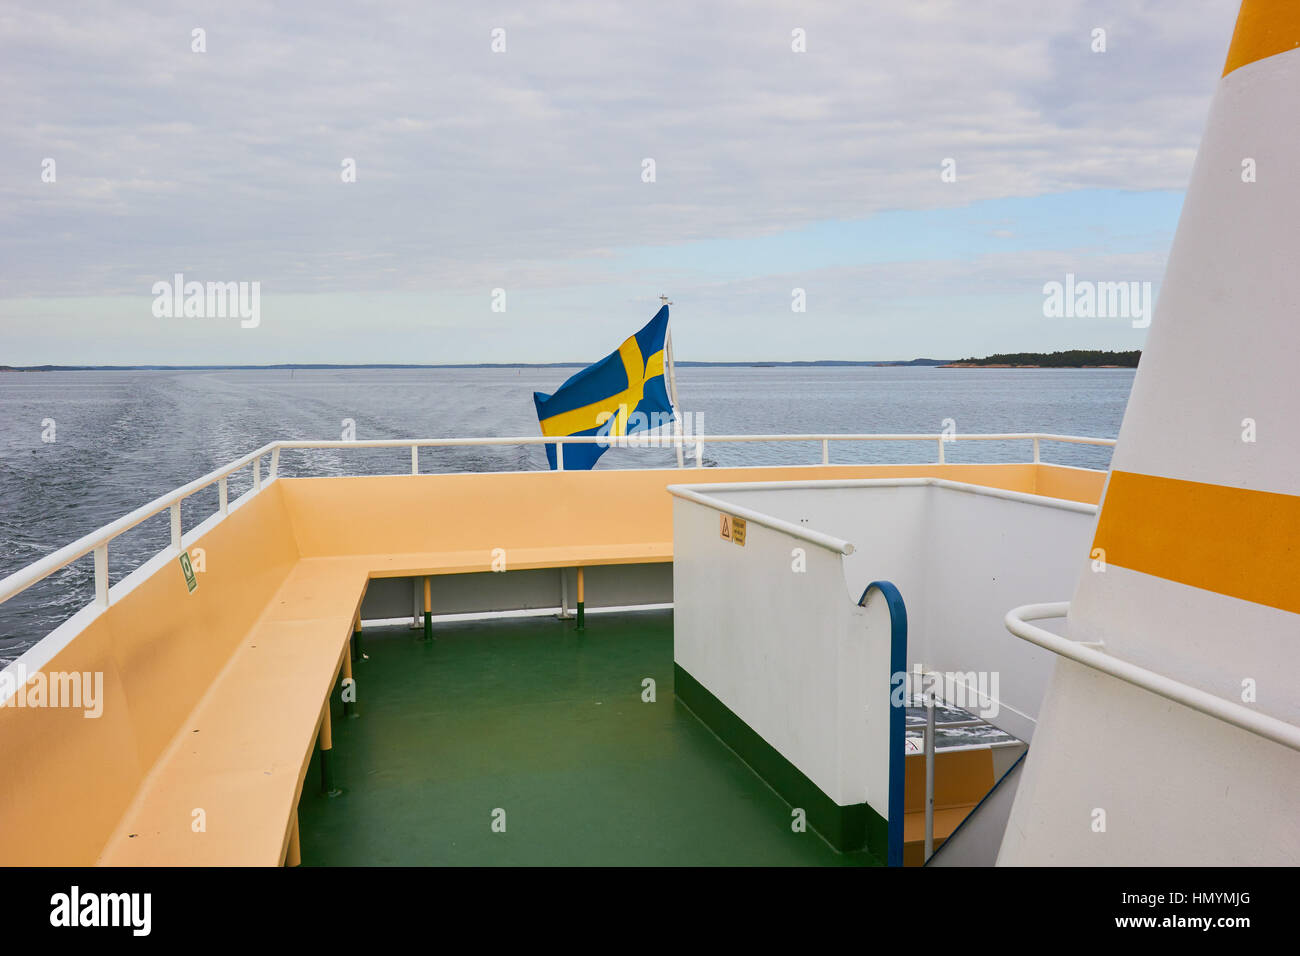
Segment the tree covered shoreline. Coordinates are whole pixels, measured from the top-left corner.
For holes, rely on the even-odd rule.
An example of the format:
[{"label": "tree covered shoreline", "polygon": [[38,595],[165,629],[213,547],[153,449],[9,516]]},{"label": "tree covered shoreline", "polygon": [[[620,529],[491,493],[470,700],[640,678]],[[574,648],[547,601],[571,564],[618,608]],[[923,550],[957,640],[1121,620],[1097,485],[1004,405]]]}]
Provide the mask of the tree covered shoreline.
[{"label": "tree covered shoreline", "polygon": [[1034,367],[1057,368],[1108,367],[1136,368],[1141,356],[1140,350],[1118,352],[1094,350],[1068,350],[1049,353],[1016,353],[996,354],[981,358],[972,357],[960,360],[943,367]]}]

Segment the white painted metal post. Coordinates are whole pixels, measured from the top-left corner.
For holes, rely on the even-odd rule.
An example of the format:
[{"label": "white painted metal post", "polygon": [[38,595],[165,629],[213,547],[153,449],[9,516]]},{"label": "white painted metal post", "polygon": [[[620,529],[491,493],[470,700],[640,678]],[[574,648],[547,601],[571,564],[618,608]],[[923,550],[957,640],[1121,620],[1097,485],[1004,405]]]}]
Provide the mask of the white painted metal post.
[{"label": "white painted metal post", "polygon": [[277,447],[272,450],[270,465],[270,479],[274,480],[278,475],[279,457],[280,449]]},{"label": "white painted metal post", "polygon": [[226,477],[222,477],[218,482],[219,498],[219,512],[222,516],[228,514],[228,485]]},{"label": "white painted metal post", "polygon": [[941,437],[938,442],[938,464],[944,464],[945,462],[944,439]]},{"label": "white painted metal post", "polygon": [[254,460],[253,465],[253,488],[255,492],[260,490],[261,486],[261,460],[260,457]]},{"label": "white painted metal post", "polygon": [[557,440],[555,443],[556,445],[556,471],[564,471],[564,457],[563,459],[564,446],[563,442]]},{"label": "white painted metal post", "polygon": [[171,546],[173,550],[179,551],[181,548],[182,532],[181,525],[181,504],[179,501],[172,504],[170,510],[171,540]]},{"label": "white painted metal post", "polygon": [[829,465],[829,440],[823,438],[822,443],[822,465]]},{"label": "white painted metal post", "polygon": [[411,445],[411,475],[419,475],[419,449],[418,445]]},{"label": "white painted metal post", "polygon": [[1036,436],[1033,440],[1033,460],[1035,464],[1040,463],[1040,440]]},{"label": "white painted metal post", "polygon": [[926,696],[927,715],[926,732],[924,741],[926,778],[925,787],[925,817],[924,862],[928,862],[934,851],[934,776],[936,741],[936,724],[934,694],[932,693]]},{"label": "white painted metal post", "polygon": [[675,430],[677,466],[680,468],[684,468],[684,457],[683,436],[680,416],[677,416],[675,422]]},{"label": "white painted metal post", "polygon": [[108,565],[108,545],[105,543],[95,548],[93,553],[95,586],[95,604],[102,608],[108,606],[109,601],[108,592],[109,588]]}]

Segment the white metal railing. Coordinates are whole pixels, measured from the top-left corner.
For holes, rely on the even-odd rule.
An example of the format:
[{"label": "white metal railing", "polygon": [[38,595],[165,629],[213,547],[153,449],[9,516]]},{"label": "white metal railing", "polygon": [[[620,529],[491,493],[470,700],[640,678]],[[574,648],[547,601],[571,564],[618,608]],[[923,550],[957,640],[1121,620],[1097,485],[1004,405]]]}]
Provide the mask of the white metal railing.
[{"label": "white metal railing", "polygon": [[[925,696],[926,721],[922,733],[925,761],[925,772],[924,843],[923,866],[934,854],[934,807],[935,765],[937,746],[936,696],[932,693]],[[989,726],[987,722],[979,719],[946,722],[942,725],[945,730]]]},{"label": "white metal railing", "polygon": [[[143,506],[0,580],[0,604],[90,553],[94,558],[95,604],[105,608],[109,602],[109,575],[108,546],[115,538],[165,510],[170,510],[170,546],[160,553],[179,552],[183,537],[180,508],[185,499],[217,483],[219,499],[217,515],[229,513],[228,476],[252,465],[252,494],[264,487],[261,459],[270,454],[268,481],[277,480],[282,449],[410,448],[412,474],[419,474],[419,448],[425,447],[557,445],[557,470],[563,470],[563,448],[569,444],[599,444],[622,448],[659,447],[682,449],[685,442],[694,443],[696,467],[701,467],[704,443],[770,443],[821,442],[823,464],[828,464],[830,442],[937,441],[939,463],[944,463],[944,445],[959,441],[1032,441],[1034,461],[1040,462],[1040,441],[1113,446],[1115,439],[1032,433],[952,435],[948,434],[830,434],[760,435],[686,435],[679,432],[671,435],[593,436],[342,440],[284,440],[270,443]],[[683,456],[678,456],[679,468],[684,465]]]},{"label": "white metal railing", "polygon": [[185,499],[215,484],[219,486],[218,514],[228,513],[228,476],[252,464],[254,474],[254,493],[261,488],[260,459],[275,448],[272,443],[249,454],[150,502],[141,507],[0,580],[0,604],[36,583],[88,554],[94,554],[95,602],[99,607],[107,607],[109,582],[108,567],[108,546],[112,540],[165,510],[171,509],[171,548],[179,552],[181,541],[180,506]]},{"label": "white metal railing", "polygon": [[[697,468],[702,466],[703,446],[707,443],[770,443],[819,442],[822,447],[822,464],[830,464],[830,442],[877,442],[900,441],[937,443],[938,463],[945,464],[945,446],[960,441],[1028,441],[1032,443],[1033,463],[1041,463],[1041,441],[1114,447],[1116,439],[1061,435],[1046,433],[992,433],[988,434],[886,433],[856,434],[828,433],[771,435],[693,435],[675,433],[670,435],[638,435],[616,437],[590,436],[547,437],[539,436],[490,438],[334,440],[280,441],[272,444],[277,453],[279,449],[328,449],[361,447],[382,448],[411,448],[412,473],[418,473],[418,448],[423,447],[453,447],[507,445],[557,445],[557,470],[564,470],[563,449],[566,444],[596,444],[617,448],[659,447],[681,449],[688,444],[693,444]],[[679,468],[685,463],[679,455]]]},{"label": "white metal railing", "polygon": [[1101,649],[1101,645],[1076,642],[1029,623],[1035,620],[1066,617],[1070,608],[1069,601],[1020,606],[1011,610],[1005,616],[1006,627],[1014,635],[1062,656],[1175,702],[1300,752],[1300,727],[1115,657]]},{"label": "white metal railing", "polygon": [[[674,486],[667,489],[671,495],[706,507],[788,535],[841,555],[854,554],[854,545],[846,540],[793,523],[698,491],[688,486]],[[734,485],[727,485],[722,488],[734,488]]]}]

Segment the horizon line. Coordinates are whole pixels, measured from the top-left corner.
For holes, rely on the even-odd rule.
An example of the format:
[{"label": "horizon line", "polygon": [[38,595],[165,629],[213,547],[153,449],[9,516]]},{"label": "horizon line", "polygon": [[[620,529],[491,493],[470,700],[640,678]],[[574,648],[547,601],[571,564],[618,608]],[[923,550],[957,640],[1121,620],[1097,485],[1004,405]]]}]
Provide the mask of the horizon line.
[{"label": "horizon line", "polygon": [[[127,371],[244,370],[405,369],[498,368],[560,368],[589,366],[591,361],[561,361],[553,362],[373,363],[276,363],[255,365],[251,364],[137,364],[115,365],[65,364],[44,363],[32,365],[0,365],[0,372],[55,371]],[[972,360],[968,358],[943,358],[916,357],[911,359],[850,360],[840,359],[792,360],[689,360],[675,362],[676,367],[780,367],[825,366],[858,367],[912,365],[941,365]],[[1052,352],[993,353],[983,358],[1009,354],[1050,356],[1065,351],[1083,351],[1119,355],[1141,352],[1141,349],[1127,350],[1070,349]]]}]

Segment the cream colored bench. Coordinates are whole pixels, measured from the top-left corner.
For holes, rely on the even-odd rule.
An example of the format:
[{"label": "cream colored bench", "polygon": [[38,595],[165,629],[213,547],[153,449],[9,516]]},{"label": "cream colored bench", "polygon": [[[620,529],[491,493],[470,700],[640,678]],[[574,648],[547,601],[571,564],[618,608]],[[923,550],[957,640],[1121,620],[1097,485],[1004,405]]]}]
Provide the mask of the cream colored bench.
[{"label": "cream colored bench", "polygon": [[[272,865],[299,860],[295,812],[315,745],[327,751],[332,737],[328,699],[340,676],[351,677],[349,642],[369,578],[471,573],[491,570],[490,552],[439,552],[371,557],[303,558],[297,562],[147,778],[96,862],[105,865]],[[511,549],[511,567],[519,569],[671,561],[671,547],[659,542],[644,546],[608,546]],[[194,832],[195,811],[202,811],[204,832]]]}]

